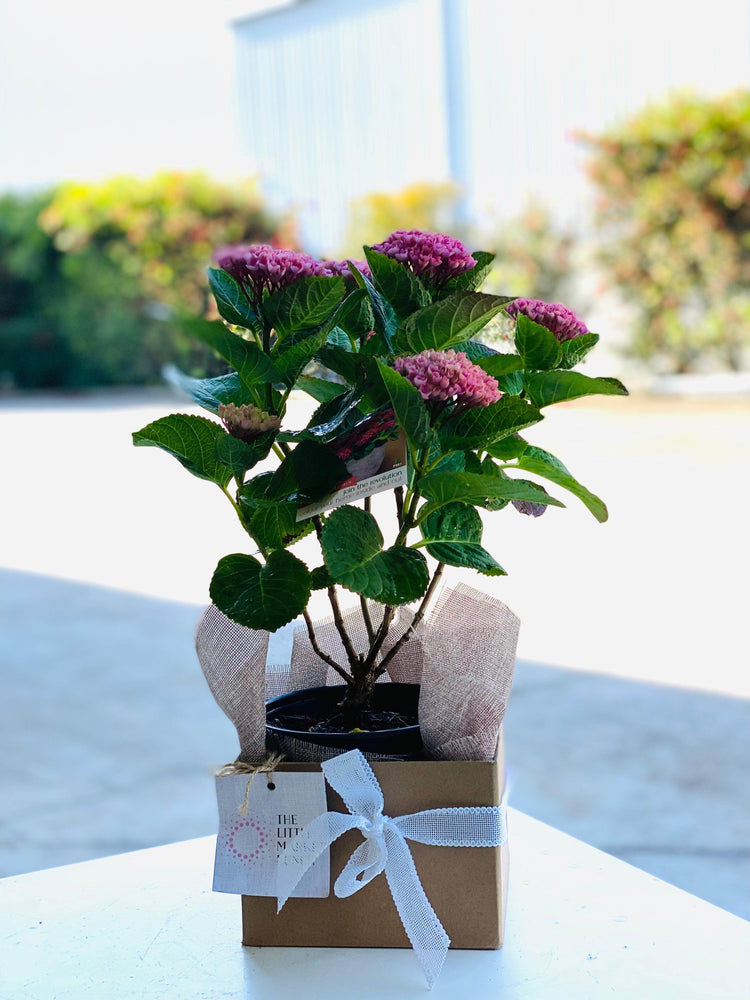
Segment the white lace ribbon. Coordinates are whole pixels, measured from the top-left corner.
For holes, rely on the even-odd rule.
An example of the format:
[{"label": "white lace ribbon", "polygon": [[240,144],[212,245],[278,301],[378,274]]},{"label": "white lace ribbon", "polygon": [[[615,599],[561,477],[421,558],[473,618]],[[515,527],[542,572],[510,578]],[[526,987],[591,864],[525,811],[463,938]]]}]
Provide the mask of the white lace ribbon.
[{"label": "white lace ribbon", "polygon": [[337,838],[350,829],[360,829],[365,839],[354,851],[334,884],[334,892],[339,898],[351,895],[384,872],[400,918],[430,987],[437,981],[451,941],[426,896],[407,844],[408,839],[435,846],[468,847],[497,847],[506,840],[505,801],[498,806],[478,806],[433,809],[393,818],[383,814],[384,800],[377,778],[360,751],[354,750],[321,763],[326,780],[344,801],[350,813],[326,812],[308,823],[279,856],[277,876],[278,911],[282,908],[297,884],[311,865]]}]

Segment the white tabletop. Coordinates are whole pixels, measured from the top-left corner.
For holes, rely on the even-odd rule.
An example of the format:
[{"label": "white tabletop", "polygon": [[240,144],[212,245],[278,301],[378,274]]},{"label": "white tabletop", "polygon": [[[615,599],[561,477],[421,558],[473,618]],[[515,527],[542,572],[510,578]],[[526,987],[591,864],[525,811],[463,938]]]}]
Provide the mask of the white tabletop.
[{"label": "white tabletop", "polygon": [[634,1000],[750,1000],[750,924],[511,809],[510,814],[511,877],[506,943],[500,952],[451,951],[433,993],[428,994],[414,955],[408,950],[242,948],[240,944],[240,899],[210,892],[214,837],[205,838],[7,879],[0,881],[0,999],[5,1000],[236,1000],[367,1000],[432,996],[436,1000],[596,1000],[607,997]]}]

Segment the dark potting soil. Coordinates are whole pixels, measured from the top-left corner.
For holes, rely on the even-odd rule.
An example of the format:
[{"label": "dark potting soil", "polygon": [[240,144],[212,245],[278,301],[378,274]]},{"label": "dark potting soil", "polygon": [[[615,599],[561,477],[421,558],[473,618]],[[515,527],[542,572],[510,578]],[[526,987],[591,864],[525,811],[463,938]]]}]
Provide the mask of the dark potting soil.
[{"label": "dark potting soil", "polygon": [[319,720],[308,714],[294,712],[274,714],[273,726],[300,732],[319,733],[332,733],[365,732],[396,729],[417,725],[418,719],[416,713],[401,713],[390,710],[367,710],[362,713],[357,724],[353,726],[345,718],[343,713],[339,712],[323,720]]}]

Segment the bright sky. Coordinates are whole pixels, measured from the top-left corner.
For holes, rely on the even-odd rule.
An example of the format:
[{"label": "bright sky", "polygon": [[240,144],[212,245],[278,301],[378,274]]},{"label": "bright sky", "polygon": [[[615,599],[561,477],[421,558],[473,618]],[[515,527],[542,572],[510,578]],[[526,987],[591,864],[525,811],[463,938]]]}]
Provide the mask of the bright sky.
[{"label": "bright sky", "polygon": [[41,185],[66,177],[96,178],[115,172],[149,173],[161,167],[205,167],[220,175],[252,171],[252,165],[241,157],[234,123],[235,105],[233,38],[227,20],[228,6],[220,0],[131,0],[126,4],[111,4],[88,0],[10,0],[0,5],[0,190]]}]

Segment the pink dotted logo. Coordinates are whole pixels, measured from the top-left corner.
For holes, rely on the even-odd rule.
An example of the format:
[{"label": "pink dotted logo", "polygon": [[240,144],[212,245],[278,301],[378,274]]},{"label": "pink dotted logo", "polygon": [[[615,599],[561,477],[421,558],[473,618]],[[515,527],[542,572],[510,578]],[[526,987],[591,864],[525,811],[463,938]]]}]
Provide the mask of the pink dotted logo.
[{"label": "pink dotted logo", "polygon": [[237,820],[229,826],[227,841],[228,851],[240,861],[250,861],[261,855],[264,851],[268,840],[266,832],[261,825],[251,818]]}]

